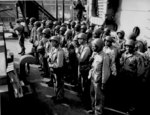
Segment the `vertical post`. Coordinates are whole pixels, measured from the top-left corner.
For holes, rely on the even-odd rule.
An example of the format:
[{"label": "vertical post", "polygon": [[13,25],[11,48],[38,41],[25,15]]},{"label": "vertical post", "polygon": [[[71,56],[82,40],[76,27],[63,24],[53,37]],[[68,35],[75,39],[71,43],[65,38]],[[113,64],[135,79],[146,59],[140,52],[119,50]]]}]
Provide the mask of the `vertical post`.
[{"label": "vertical post", "polygon": [[57,21],[58,19],[58,0],[55,1],[56,5],[55,3],[56,16]]},{"label": "vertical post", "polygon": [[62,0],[62,20],[64,23],[64,19],[65,7],[65,3],[64,5],[65,0]]},{"label": "vertical post", "polygon": [[26,4],[26,1],[23,1],[24,7],[24,16],[27,17],[27,13],[26,6],[27,8]]},{"label": "vertical post", "polygon": [[16,6],[16,17],[18,20],[18,4],[17,2],[15,8]]}]

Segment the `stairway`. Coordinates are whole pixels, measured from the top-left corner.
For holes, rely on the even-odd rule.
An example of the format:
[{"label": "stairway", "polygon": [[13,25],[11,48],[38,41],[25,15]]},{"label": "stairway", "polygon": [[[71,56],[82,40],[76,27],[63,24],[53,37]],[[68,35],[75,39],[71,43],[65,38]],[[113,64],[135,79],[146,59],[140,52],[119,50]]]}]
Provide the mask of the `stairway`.
[{"label": "stairway", "polygon": [[[45,9],[37,2],[34,0],[30,1],[26,1],[31,3],[28,3],[31,5],[32,4],[33,7],[38,9],[40,11],[47,17],[51,20],[54,21],[57,19],[54,17]],[[18,1],[18,5],[19,5],[22,13],[24,13],[24,8],[27,6],[24,6],[25,1]],[[26,11],[26,13],[27,13],[27,12]]]}]

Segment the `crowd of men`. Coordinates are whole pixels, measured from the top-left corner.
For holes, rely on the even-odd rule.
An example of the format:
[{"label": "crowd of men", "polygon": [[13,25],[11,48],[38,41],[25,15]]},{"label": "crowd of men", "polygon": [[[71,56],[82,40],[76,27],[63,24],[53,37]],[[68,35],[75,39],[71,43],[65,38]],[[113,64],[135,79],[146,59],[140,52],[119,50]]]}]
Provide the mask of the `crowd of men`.
[{"label": "crowd of men", "polygon": [[[115,31],[110,29],[106,26],[97,26],[91,23],[87,23],[84,21],[75,21],[71,20],[65,23],[60,21],[56,21],[46,20],[38,21],[34,18],[30,18],[29,26],[30,32],[30,41],[33,45],[32,50],[30,54],[36,57],[37,61],[41,66],[40,68],[44,71],[43,77],[51,78],[50,84],[56,82],[55,91],[56,95],[54,100],[62,100],[64,96],[64,81],[68,82],[78,87],[78,90],[81,95],[83,102],[86,106],[90,106],[92,111],[96,115],[103,115],[103,108],[105,104],[105,96],[110,90],[109,96],[111,97],[114,93],[118,92],[119,97],[127,103],[126,107],[131,110],[135,110],[138,104],[143,98],[143,84],[149,81],[148,74],[149,76],[150,60],[150,46],[141,40],[137,40],[140,33],[140,28],[138,27],[133,28],[133,30],[130,35],[125,37],[125,33],[123,30],[119,31]],[[24,40],[22,40],[22,31],[18,32],[20,44],[22,50],[19,54],[24,55],[25,53]],[[20,26],[19,28],[14,30],[20,30]],[[16,22],[19,23],[19,21]]]}]

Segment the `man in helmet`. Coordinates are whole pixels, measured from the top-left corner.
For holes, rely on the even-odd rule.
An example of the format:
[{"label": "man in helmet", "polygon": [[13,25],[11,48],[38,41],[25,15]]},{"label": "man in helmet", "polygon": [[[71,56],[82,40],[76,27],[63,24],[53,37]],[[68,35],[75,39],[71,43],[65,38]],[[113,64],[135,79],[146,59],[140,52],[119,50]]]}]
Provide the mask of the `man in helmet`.
[{"label": "man in helmet", "polygon": [[20,24],[20,19],[17,19],[16,22],[16,26],[14,27],[14,31],[15,31],[18,37],[20,48],[21,46],[21,52],[17,53],[23,55],[25,54],[24,38],[24,26]]},{"label": "man in helmet", "polygon": [[34,23],[36,20],[36,18],[32,17],[31,17],[29,21],[29,29],[30,33],[33,27],[34,27]]},{"label": "man in helmet", "polygon": [[141,72],[140,74],[141,64],[143,63],[141,58],[139,56],[135,51],[135,41],[131,39],[127,39],[125,43],[125,50],[126,48],[125,54],[124,52],[120,60],[121,68],[121,78],[120,87],[122,91],[121,93],[125,99],[124,99],[126,104],[129,104],[126,106],[129,111],[130,112],[137,109],[136,106],[137,108],[140,93],[139,92],[141,91],[139,86],[142,86],[138,83],[140,83],[140,80],[141,76],[140,78]]},{"label": "man in helmet", "polygon": [[59,35],[59,32],[61,27],[62,26],[59,25],[55,26],[54,31],[54,35],[57,35],[55,36]]},{"label": "man in helmet", "polygon": [[37,39],[39,42],[42,38],[42,35],[43,27],[39,27],[38,29],[37,27]]},{"label": "man in helmet", "polygon": [[122,52],[125,50],[124,47],[125,42],[124,35],[125,37],[125,33],[122,29],[121,31],[117,32],[118,41],[116,42],[118,42],[119,48],[121,51]]},{"label": "man in helmet", "polygon": [[[89,87],[88,80],[88,72],[90,68],[89,61],[89,59],[92,53],[90,48],[88,44],[87,43],[87,37],[85,33],[81,33],[79,34],[78,35],[78,41],[80,46],[79,51],[77,54],[79,65],[79,77],[78,75],[80,82],[81,80],[82,95],[83,93],[84,100],[83,100],[85,105],[89,105],[87,104],[86,103],[88,99],[89,88],[88,85]],[[87,96],[87,98],[84,97]]]},{"label": "man in helmet", "polygon": [[101,28],[98,28],[94,30],[93,34],[93,38],[100,38],[102,34],[102,32],[103,32]]},{"label": "man in helmet", "polygon": [[37,29],[41,26],[41,22],[39,21],[35,21],[34,23],[34,27],[32,28],[30,38],[30,42],[33,44],[32,49],[30,53],[32,55],[36,55],[36,53],[37,47],[39,42],[37,38]]},{"label": "man in helmet", "polygon": [[67,40],[66,42],[65,36],[66,35],[64,35],[66,31],[66,27],[60,27],[59,31],[59,35],[58,35],[60,38],[60,45],[61,47],[65,47]]},{"label": "man in helmet", "polygon": [[82,25],[81,28],[81,32],[84,33],[85,33],[87,29],[86,25]]},{"label": "man in helmet", "polygon": [[91,84],[90,93],[92,104],[91,103],[92,107],[92,111],[88,111],[93,113],[96,115],[101,115],[103,114],[104,102],[104,98],[105,96],[103,91],[107,82],[108,78],[109,80],[110,74],[110,60],[109,56],[105,53],[103,51],[104,42],[100,39],[94,39],[92,42],[92,47],[93,53],[90,59],[91,64],[92,62],[92,67],[90,71],[89,72],[88,79],[91,79]]},{"label": "man in helmet", "polygon": [[44,77],[48,77],[49,73],[47,62],[48,53],[51,47],[50,42],[49,44],[49,39],[51,35],[50,30],[49,28],[45,28],[44,30],[43,28],[42,35],[43,33],[42,39],[41,39],[39,44],[37,50],[40,55],[39,57],[40,59],[40,63],[42,67],[43,71],[44,69],[44,74],[43,75]]},{"label": "man in helmet", "polygon": [[113,37],[109,36],[107,36],[104,41],[105,43],[105,47],[104,45],[103,51],[110,56],[111,60],[112,67],[111,65],[112,68],[111,69],[112,75],[115,75],[116,77],[117,72],[116,68],[116,64],[118,53],[118,49],[115,47],[114,47],[112,43],[114,42]]},{"label": "man in helmet", "polygon": [[53,74],[53,75],[57,75],[55,76],[56,78],[55,77],[56,81],[56,85],[57,84],[55,88],[55,92],[56,96],[55,98],[56,102],[58,99],[58,101],[63,99],[64,95],[64,91],[63,86],[64,85],[63,80],[63,73],[64,69],[63,71],[64,61],[64,53],[61,47],[60,46],[60,38],[57,36],[52,36],[50,39],[52,46],[53,47],[50,53],[49,54],[48,63],[50,70]]}]

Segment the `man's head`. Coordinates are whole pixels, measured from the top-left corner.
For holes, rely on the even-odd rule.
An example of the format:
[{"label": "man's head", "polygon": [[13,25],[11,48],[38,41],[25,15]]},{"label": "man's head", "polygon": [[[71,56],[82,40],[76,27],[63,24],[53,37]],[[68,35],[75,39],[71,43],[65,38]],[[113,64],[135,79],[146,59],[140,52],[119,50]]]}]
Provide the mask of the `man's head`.
[{"label": "man's head", "polygon": [[117,35],[119,39],[123,39],[125,35],[125,33],[122,29],[121,31],[117,32]]},{"label": "man's head", "polygon": [[50,39],[50,41],[53,47],[58,47],[60,43],[60,38],[57,36],[52,36]]},{"label": "man's head", "polygon": [[59,30],[60,34],[60,35],[64,35],[66,31],[66,27],[62,26],[62,28],[61,26]]},{"label": "man's head", "polygon": [[51,36],[51,32],[49,28],[45,28],[45,30],[44,28],[42,32],[43,36],[43,37],[48,38]]},{"label": "man's head", "polygon": [[87,37],[85,33],[80,33],[78,36],[78,41],[80,45],[85,43],[85,42],[87,39]]},{"label": "man's head", "polygon": [[104,42],[99,38],[95,39],[92,41],[92,49],[94,52],[98,52],[102,51],[104,44]]},{"label": "man's head", "polygon": [[125,43],[125,48],[127,53],[133,53],[134,51],[135,45],[135,41],[130,39],[127,39]]},{"label": "man's head", "polygon": [[101,28],[98,28],[94,30],[93,35],[94,38],[100,38],[100,37],[102,33],[102,32]]},{"label": "man's head", "polygon": [[36,29],[41,26],[41,22],[39,21],[35,21],[34,23],[34,27],[36,27]]},{"label": "man's head", "polygon": [[112,46],[112,42],[114,41],[113,38],[114,37],[108,36],[107,35],[104,41],[105,41],[105,46],[109,46],[108,47]]},{"label": "man's head", "polygon": [[30,20],[29,24],[30,23],[31,24],[35,24],[33,23],[37,20],[36,19],[35,17],[31,17]]}]

